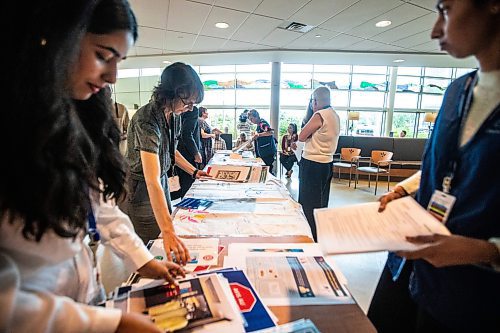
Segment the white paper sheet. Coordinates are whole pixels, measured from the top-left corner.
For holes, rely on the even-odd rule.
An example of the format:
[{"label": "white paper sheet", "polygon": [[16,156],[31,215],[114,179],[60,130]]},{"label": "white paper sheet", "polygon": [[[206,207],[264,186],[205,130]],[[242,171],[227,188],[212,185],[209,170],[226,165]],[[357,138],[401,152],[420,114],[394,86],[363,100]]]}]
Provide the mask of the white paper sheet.
[{"label": "white paper sheet", "polygon": [[[184,244],[190,252],[191,260],[185,267],[186,271],[191,272],[199,266],[206,266],[217,265],[218,257],[218,252],[219,238],[183,238],[182,240]],[[155,239],[149,251],[155,256],[161,256],[162,258],[166,258],[162,239]]]},{"label": "white paper sheet", "polygon": [[298,149],[293,150],[294,153],[296,157],[298,162],[300,162],[302,155],[303,150],[304,148],[305,142],[298,141],[296,142],[297,148]]},{"label": "white paper sheet", "polygon": [[260,256],[255,255],[243,256],[228,256],[225,260],[225,265],[234,266],[244,270],[260,296],[268,306],[288,306],[334,304],[353,304],[354,302],[345,284],[334,269],[328,264],[322,256],[311,256],[297,255],[292,252],[283,252],[271,255],[267,253]]},{"label": "white paper sheet", "polygon": [[325,253],[332,254],[380,251],[412,250],[423,247],[407,242],[405,236],[427,235],[435,233],[448,235],[450,233],[445,226],[436,220],[411,197],[407,197],[390,202],[382,213],[377,212],[380,203],[376,202],[342,207],[338,208],[316,209],[314,212],[317,229],[318,241]]}]

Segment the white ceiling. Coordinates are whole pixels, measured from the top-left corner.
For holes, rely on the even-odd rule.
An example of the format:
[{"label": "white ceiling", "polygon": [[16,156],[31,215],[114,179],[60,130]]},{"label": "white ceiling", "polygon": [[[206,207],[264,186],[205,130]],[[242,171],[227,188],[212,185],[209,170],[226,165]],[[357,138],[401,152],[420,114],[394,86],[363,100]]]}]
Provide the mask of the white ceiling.
[{"label": "white ceiling", "polygon": [[[139,39],[121,68],[153,67],[164,67],[163,61],[185,61],[195,65],[253,63],[263,63],[274,61],[301,63],[322,63],[392,65],[394,59],[405,59],[404,66],[454,66],[473,67],[476,63],[471,59],[457,61],[439,51],[437,42],[430,39],[430,32],[435,19],[435,0],[203,0],[130,0],[139,22]],[[302,33],[284,30],[278,26],[292,21],[314,26],[308,33]],[[375,28],[375,23],[382,20],[389,20],[393,23],[385,28]],[[229,23],[229,28],[221,29],[214,27],[217,22]]]}]

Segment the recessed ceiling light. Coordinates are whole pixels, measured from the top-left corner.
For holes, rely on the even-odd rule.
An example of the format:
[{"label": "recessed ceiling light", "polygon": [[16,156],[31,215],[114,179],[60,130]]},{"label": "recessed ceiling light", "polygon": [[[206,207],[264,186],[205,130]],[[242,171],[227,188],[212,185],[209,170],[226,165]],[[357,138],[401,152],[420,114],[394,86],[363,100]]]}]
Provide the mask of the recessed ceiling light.
[{"label": "recessed ceiling light", "polygon": [[404,59],[397,59],[392,61],[395,63],[401,63],[405,61]]},{"label": "recessed ceiling light", "polygon": [[392,24],[392,22],[388,20],[382,20],[384,21],[380,21],[375,24],[376,27],[386,27]]},{"label": "recessed ceiling light", "polygon": [[221,29],[225,29],[229,27],[229,24],[225,22],[217,22],[215,25],[216,27]]},{"label": "recessed ceiling light", "polygon": [[317,38],[320,38],[322,36],[318,34],[314,36]]},{"label": "recessed ceiling light", "polygon": [[173,62],[169,61],[166,60],[161,63],[167,64],[171,64]]}]

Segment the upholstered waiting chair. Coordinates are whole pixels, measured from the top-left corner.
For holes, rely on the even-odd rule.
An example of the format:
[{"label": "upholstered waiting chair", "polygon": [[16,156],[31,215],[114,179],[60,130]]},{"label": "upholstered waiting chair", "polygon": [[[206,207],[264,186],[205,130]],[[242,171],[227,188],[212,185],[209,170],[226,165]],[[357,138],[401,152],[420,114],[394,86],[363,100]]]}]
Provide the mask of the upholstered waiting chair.
[{"label": "upholstered waiting chair", "polygon": [[341,148],[340,159],[339,161],[333,163],[333,167],[337,167],[339,174],[339,181],[341,174],[341,169],[349,169],[349,188],[351,184],[352,172],[352,167],[356,167],[358,158],[359,158],[362,149],[356,148]]},{"label": "upholstered waiting chair", "polygon": [[377,194],[378,181],[379,175],[387,175],[387,188],[389,191],[390,176],[391,164],[392,160],[393,152],[387,151],[383,151],[375,150],[371,152],[371,156],[369,159],[369,166],[361,167],[360,168],[359,163],[364,159],[368,159],[367,157],[363,158],[364,157],[359,158],[357,164],[356,171],[355,188],[357,187],[357,183],[359,178],[359,172],[367,173],[369,182],[367,187],[370,187],[371,177],[372,173],[376,175],[375,195]]}]

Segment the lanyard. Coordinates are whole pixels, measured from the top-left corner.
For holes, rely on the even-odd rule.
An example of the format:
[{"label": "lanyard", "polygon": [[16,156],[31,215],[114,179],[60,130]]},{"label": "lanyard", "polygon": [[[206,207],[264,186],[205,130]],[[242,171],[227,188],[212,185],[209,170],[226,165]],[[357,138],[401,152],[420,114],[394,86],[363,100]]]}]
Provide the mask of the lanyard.
[{"label": "lanyard", "polygon": [[170,125],[167,117],[165,117],[167,126],[167,131],[168,129],[170,139],[169,146],[169,154],[171,159],[171,163],[170,168],[172,171],[172,176],[176,175],[175,174],[175,167],[174,169],[175,161],[175,117],[173,113],[170,116]]},{"label": "lanyard", "polygon": [[88,234],[90,238],[90,245],[92,245],[97,244],[100,240],[100,235],[97,229],[95,217],[92,208],[90,208],[90,211],[88,215]]},{"label": "lanyard", "polygon": [[458,165],[460,146],[460,138],[461,132],[464,128],[468,113],[469,113],[473,98],[473,91],[476,84],[477,84],[478,78],[477,72],[473,75],[468,77],[466,81],[460,97],[459,108],[459,127],[458,132],[456,138],[456,143],[454,146],[455,150],[452,155],[453,156],[450,162],[449,161],[448,171],[443,179],[442,186],[443,192],[448,194],[451,190],[451,184]]}]

